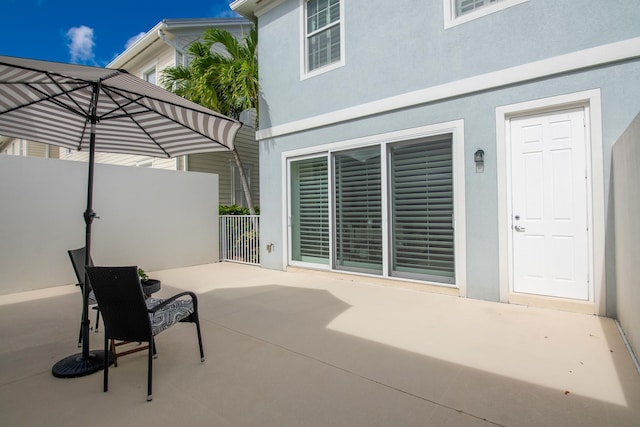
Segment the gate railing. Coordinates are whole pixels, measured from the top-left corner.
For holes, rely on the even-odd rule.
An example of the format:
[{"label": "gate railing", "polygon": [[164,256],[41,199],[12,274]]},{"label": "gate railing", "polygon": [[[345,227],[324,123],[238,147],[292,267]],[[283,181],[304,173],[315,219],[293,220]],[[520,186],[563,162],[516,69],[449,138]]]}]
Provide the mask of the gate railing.
[{"label": "gate railing", "polygon": [[260,261],[259,250],[260,250],[259,239],[259,215],[220,215],[220,260],[259,265]]}]

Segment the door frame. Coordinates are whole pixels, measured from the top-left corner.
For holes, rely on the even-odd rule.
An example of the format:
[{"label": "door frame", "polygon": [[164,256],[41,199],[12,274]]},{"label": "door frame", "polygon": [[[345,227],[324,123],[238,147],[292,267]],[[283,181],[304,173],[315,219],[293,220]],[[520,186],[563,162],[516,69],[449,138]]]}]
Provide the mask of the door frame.
[{"label": "door frame", "polygon": [[[389,275],[389,233],[383,233],[383,274],[370,277],[420,284],[423,289],[429,289],[434,292],[467,297],[467,244],[465,194],[465,162],[464,119],[456,120],[389,132],[286,151],[281,153],[281,163],[283,167],[281,172],[283,201],[282,210],[287,213],[282,216],[282,242],[286,242],[283,251],[283,265],[288,266],[335,271],[339,273],[369,275],[334,269],[332,265],[328,266],[301,262],[292,260],[291,221],[291,192],[290,162],[310,157],[328,156],[329,176],[333,176],[331,157],[334,153],[373,145],[380,146],[383,154],[382,172],[383,188],[388,181],[387,148],[390,144],[446,134],[452,134],[452,145],[454,184],[454,236],[455,258],[455,284],[453,285],[397,277]],[[389,222],[389,210],[385,208],[382,212],[383,227],[387,229]],[[387,190],[383,194],[383,205],[388,207]],[[329,197],[329,211],[333,212],[332,197]],[[330,237],[334,232],[331,220],[329,229]],[[331,239],[329,247],[333,257],[333,239]]]},{"label": "door frame", "polygon": [[[500,300],[505,303],[522,301],[526,303],[604,315],[606,310],[605,289],[605,218],[601,104],[600,89],[593,90],[534,100],[496,107],[496,138],[498,201],[498,224]],[[512,291],[513,287],[511,269],[512,260],[511,231],[512,222],[509,213],[511,203],[510,162],[510,120],[515,117],[554,112],[576,108],[584,108],[585,116],[587,154],[587,164],[589,174],[587,196],[590,209],[587,220],[590,228],[589,239],[589,256],[590,298],[587,303],[544,296],[527,298],[518,298]]]}]

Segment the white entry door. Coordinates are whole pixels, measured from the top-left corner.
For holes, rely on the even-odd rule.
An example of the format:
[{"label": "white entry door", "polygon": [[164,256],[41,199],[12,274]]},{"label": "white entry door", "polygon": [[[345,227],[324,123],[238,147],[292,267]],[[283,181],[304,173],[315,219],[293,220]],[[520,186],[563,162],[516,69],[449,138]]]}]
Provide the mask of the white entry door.
[{"label": "white entry door", "polygon": [[510,119],[511,149],[511,186],[512,288],[513,292],[583,300],[588,300],[590,295],[589,274],[589,238],[588,223],[589,201],[587,195],[588,172],[587,161],[587,147],[584,109],[575,109],[546,114]]}]

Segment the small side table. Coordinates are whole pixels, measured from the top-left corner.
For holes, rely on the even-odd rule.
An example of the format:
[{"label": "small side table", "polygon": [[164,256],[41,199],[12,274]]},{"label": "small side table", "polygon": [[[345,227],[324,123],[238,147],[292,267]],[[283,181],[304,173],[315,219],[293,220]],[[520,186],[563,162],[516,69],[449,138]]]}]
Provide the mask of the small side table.
[{"label": "small side table", "polygon": [[156,279],[148,279],[146,280],[142,280],[141,283],[144,294],[148,297],[150,297],[153,293],[158,292],[161,288],[161,281]]}]

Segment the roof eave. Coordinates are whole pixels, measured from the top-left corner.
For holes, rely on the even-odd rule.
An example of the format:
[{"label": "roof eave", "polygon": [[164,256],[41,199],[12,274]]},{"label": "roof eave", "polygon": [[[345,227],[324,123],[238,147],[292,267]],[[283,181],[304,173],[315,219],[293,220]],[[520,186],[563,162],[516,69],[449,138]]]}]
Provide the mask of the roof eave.
[{"label": "roof eave", "polygon": [[119,69],[123,68],[127,63],[159,38],[158,34],[158,30],[165,28],[165,22],[161,21],[144,35],[140,38],[132,45],[126,49],[107,65],[106,68]]},{"label": "roof eave", "polygon": [[243,25],[252,23],[243,17],[233,17],[231,18],[187,18],[189,19],[179,18],[165,19],[162,21],[165,25],[164,29],[168,30],[192,28],[197,28],[213,26],[219,27]]},{"label": "roof eave", "polygon": [[235,0],[229,5],[232,10],[248,19],[255,21],[255,19],[263,13],[275,6],[283,2],[283,0]]},{"label": "roof eave", "polygon": [[205,18],[183,19],[163,19],[132,45],[120,54],[106,66],[106,68],[119,69],[124,68],[129,61],[130,61],[153,43],[159,39],[158,30],[164,30],[168,31],[185,28],[211,27],[212,26],[221,27],[243,25],[252,23],[244,18],[239,17],[237,18]]}]

